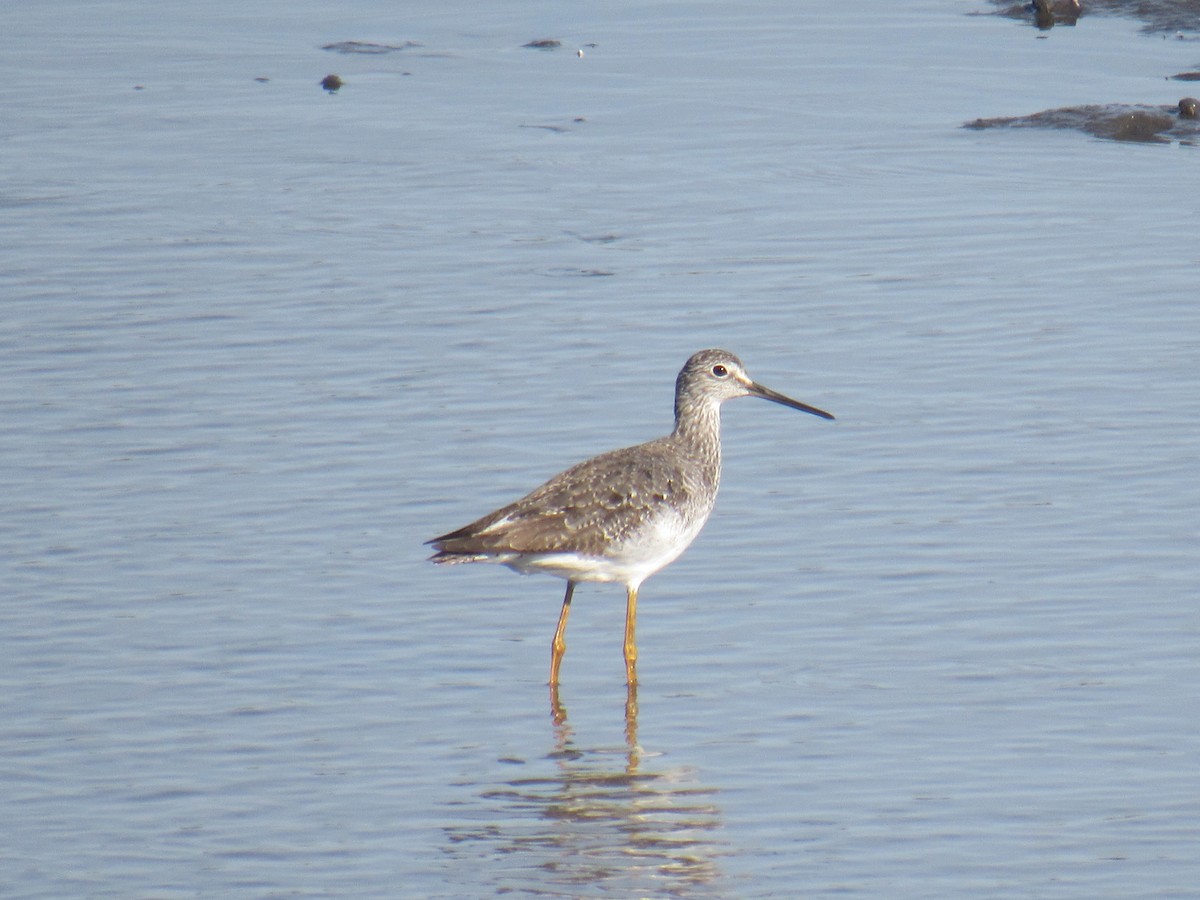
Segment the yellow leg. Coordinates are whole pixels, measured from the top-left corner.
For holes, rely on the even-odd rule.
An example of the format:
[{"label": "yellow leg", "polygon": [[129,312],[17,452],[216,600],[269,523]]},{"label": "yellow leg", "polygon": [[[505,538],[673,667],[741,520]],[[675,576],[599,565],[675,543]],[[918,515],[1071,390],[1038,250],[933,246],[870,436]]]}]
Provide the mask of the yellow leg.
[{"label": "yellow leg", "polygon": [[[549,686],[552,722],[556,727],[565,726],[567,722],[567,712],[560,700],[558,684],[552,682]],[[569,730],[564,736],[569,736]]]},{"label": "yellow leg", "polygon": [[639,760],[639,749],[637,740],[638,716],[637,684],[628,684],[627,689],[627,700],[625,710],[625,717],[626,723],[625,734],[628,751],[628,772],[631,774],[636,772]]},{"label": "yellow leg", "polygon": [[624,650],[627,674],[627,684],[632,686],[637,684],[636,667],[637,658],[636,635],[636,621],[638,588],[630,585],[627,589],[627,607]]},{"label": "yellow leg", "polygon": [[559,671],[562,659],[566,649],[565,634],[575,583],[568,580],[566,591],[552,645],[551,667],[549,684],[553,686],[559,684]]}]

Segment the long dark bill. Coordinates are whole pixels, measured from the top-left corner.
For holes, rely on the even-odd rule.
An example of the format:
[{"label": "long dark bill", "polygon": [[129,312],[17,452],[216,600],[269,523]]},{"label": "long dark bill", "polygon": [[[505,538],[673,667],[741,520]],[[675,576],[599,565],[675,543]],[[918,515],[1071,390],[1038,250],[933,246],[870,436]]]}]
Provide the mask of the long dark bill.
[{"label": "long dark bill", "polygon": [[836,418],[831,414],[820,409],[793,399],[772,390],[755,382],[751,382],[748,387],[752,394],[761,398],[829,420]]}]

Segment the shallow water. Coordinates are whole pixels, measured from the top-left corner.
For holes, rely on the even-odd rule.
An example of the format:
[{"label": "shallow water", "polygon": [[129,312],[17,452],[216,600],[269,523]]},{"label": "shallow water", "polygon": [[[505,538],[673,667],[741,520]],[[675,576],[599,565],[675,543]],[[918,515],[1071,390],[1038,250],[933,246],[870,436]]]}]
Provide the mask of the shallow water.
[{"label": "shallow water", "polygon": [[[372,4],[292,5],[284,17],[229,3],[138,11],[118,1],[0,12],[7,52],[0,208],[0,479],[3,857],[7,896],[798,896],[1187,897],[1200,879],[1198,692],[1198,339],[1195,147],[1104,143],[1073,132],[966,132],[962,121],[1091,103],[1174,104],[1170,74],[1197,64],[1196,43],[1139,34],[1139,22],[1095,16],[1047,33],[952,2],[784,9],[773,5],[619,4],[581,15],[547,3],[492,10],[444,4],[399,17]],[[577,591],[558,707],[543,684],[562,584],[482,566],[435,570],[420,543],[515,497],[574,460],[666,430],[676,369],[701,346],[732,348],[761,382],[836,413],[836,424],[744,399],[725,408],[725,479],[715,515],[690,552],[642,588],[638,697],[627,697],[621,656],[622,590],[588,585]],[[337,54],[319,48],[344,39],[419,46],[388,54]],[[520,47],[547,36],[564,41],[558,52]],[[333,72],[347,85],[330,96],[317,83]]]}]

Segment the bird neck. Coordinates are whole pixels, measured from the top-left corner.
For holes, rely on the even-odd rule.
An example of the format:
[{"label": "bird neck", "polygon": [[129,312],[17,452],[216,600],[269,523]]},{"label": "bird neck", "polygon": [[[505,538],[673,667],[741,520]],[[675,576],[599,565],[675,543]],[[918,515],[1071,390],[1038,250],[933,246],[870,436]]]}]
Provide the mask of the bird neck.
[{"label": "bird neck", "polygon": [[676,398],[675,427],[672,437],[690,456],[709,468],[719,477],[721,462],[720,429],[720,404],[710,402],[689,402]]}]

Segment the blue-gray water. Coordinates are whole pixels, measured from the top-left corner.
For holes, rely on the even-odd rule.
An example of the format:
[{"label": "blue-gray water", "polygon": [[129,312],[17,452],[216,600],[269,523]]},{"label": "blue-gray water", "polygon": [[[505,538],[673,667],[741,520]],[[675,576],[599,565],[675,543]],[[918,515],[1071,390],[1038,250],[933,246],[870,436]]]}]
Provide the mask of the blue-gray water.
[{"label": "blue-gray water", "polygon": [[[113,3],[3,6],[0,157],[0,856],[3,896],[804,897],[1192,897],[1200,880],[1200,356],[1198,148],[1110,143],[1067,132],[967,132],[962,121],[1086,103],[1174,103],[1186,90],[1162,77],[1200,63],[1200,43],[1138,33],[1138,22],[1094,16],[1044,34],[969,2],[822,4],[375,4]],[[737,351],[757,380],[838,414],[834,424],[747,399],[726,406],[726,478],[714,517],[690,552],[642,588],[638,709],[626,709],[619,586],[583,586],[576,595],[557,715],[544,685],[562,584],[490,567],[433,568],[421,541],[471,520],[582,457],[667,430],[673,378],[686,356],[705,345]],[[319,48],[343,40],[422,45],[383,55],[339,54]],[[520,48],[537,37],[564,41],[554,53]],[[316,82],[336,71],[347,86],[330,96]]]}]

